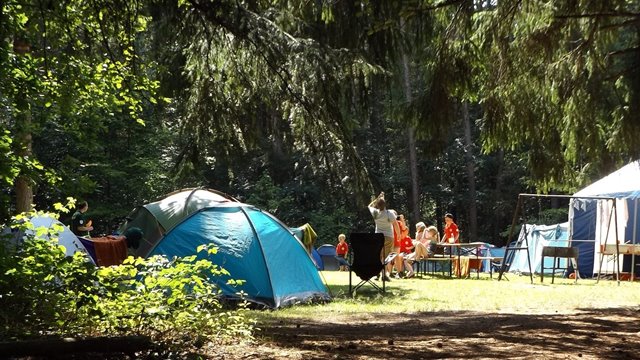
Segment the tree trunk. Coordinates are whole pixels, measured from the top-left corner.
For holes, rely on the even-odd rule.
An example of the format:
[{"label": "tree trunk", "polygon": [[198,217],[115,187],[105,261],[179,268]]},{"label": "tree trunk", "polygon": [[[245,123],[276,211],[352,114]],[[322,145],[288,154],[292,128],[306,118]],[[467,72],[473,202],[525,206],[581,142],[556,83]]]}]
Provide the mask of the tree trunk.
[{"label": "tree trunk", "polygon": [[32,209],[33,197],[33,192],[32,188],[30,184],[30,178],[21,174],[15,181],[16,203],[16,209],[17,213],[20,213],[29,211]]},{"label": "tree trunk", "polygon": [[122,336],[120,337],[76,338],[52,339],[40,339],[9,342],[0,342],[0,353],[4,356],[13,357],[48,356],[55,355],[56,357],[65,358],[72,354],[85,353],[99,353],[104,354],[122,352],[120,353],[134,354],[135,352],[151,348],[152,344],[150,338],[145,336]]},{"label": "tree trunk", "polygon": [[469,114],[469,105],[467,101],[464,101],[462,105],[463,118],[465,138],[465,155],[468,181],[469,191],[468,205],[469,217],[468,242],[473,242],[477,241],[477,199],[475,179],[475,165],[473,153],[473,145],[471,137],[471,120]]},{"label": "tree trunk", "polygon": [[[413,126],[408,126],[406,131],[407,137],[407,148],[408,164],[410,180],[410,186],[408,206],[410,211],[411,223],[414,224],[420,220],[420,205],[419,207],[420,191],[418,185],[418,174],[416,149],[415,130]],[[412,91],[410,79],[410,73],[408,55],[404,52],[402,56],[403,68],[404,92],[407,103],[412,102]],[[410,228],[412,232],[414,229],[411,224]]]},{"label": "tree trunk", "polygon": [[[504,170],[504,151],[501,149],[499,149],[495,157],[498,165],[495,176],[494,201],[494,207],[493,211],[497,215],[493,217],[493,235],[495,239],[499,239],[501,237],[499,235],[501,231],[501,224],[505,223],[503,219],[505,216],[504,211],[504,207],[502,204],[503,201],[501,193],[502,191],[502,181]],[[501,244],[493,243],[497,246],[501,246],[504,244],[500,243]]]},{"label": "tree trunk", "polygon": [[[16,107],[17,111],[16,120],[15,143],[16,154],[23,159],[31,158],[32,154],[32,126],[31,111],[26,90],[27,84],[22,84],[16,99]],[[33,191],[30,177],[24,173],[24,168],[14,182],[16,197],[16,210],[18,214],[32,209],[33,199]],[[16,39],[14,42],[14,50],[20,54],[24,54],[29,51],[29,45],[25,42]]]}]

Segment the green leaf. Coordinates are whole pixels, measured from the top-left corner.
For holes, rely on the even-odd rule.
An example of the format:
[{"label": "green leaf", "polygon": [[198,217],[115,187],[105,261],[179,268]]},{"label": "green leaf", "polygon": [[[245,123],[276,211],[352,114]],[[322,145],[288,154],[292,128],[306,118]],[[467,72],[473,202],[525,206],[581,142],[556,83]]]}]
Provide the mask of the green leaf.
[{"label": "green leaf", "polygon": [[17,15],[16,13],[16,18],[18,22],[21,26],[23,26],[28,22],[29,18],[26,14],[22,13],[18,13]]}]

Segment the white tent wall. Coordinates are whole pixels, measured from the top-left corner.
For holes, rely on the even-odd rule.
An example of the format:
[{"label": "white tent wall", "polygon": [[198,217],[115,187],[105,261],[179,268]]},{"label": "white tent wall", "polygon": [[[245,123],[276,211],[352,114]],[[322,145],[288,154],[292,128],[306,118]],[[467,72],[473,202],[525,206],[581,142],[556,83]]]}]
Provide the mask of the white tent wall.
[{"label": "white tent wall", "polygon": [[[615,266],[615,262],[612,256],[604,256],[602,267],[600,263],[601,255],[600,247],[606,244],[624,243],[629,214],[626,200],[622,199],[615,199],[615,213],[613,207],[613,200],[600,200],[597,202],[596,225],[596,230],[593,274],[600,272],[605,273],[613,273],[616,271]],[[618,262],[622,263],[624,257],[620,254]]]},{"label": "white tent wall", "polygon": [[[58,244],[63,246],[65,249],[65,254],[68,256],[73,256],[75,252],[81,252],[85,254],[88,261],[95,263],[93,259],[85,247],[74,233],[66,226],[58,220],[50,216],[44,215],[37,215],[30,218],[29,220],[34,228],[26,230],[26,233],[14,233],[18,241],[22,241],[22,239],[26,234],[45,239],[56,238]],[[43,232],[39,232],[39,229],[47,229]]]}]

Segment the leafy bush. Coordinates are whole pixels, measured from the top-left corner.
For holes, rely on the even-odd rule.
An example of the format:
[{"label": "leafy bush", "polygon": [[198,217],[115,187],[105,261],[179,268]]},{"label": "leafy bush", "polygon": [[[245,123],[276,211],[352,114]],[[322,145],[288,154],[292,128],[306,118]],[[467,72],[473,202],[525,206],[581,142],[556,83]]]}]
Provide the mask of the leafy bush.
[{"label": "leafy bush", "polygon": [[[122,266],[98,268],[98,277],[105,293],[101,296],[96,308],[101,317],[97,320],[97,333],[123,335],[132,333],[146,335],[170,348],[199,345],[211,340],[223,340],[250,337],[252,329],[247,320],[247,309],[244,303],[233,309],[226,308],[220,301],[220,290],[211,282],[209,277],[223,275],[228,273],[207,259],[200,259],[195,255],[170,261],[164,257],[158,256],[147,259],[129,257]],[[203,247],[200,251],[206,251],[210,254],[215,254],[215,249],[207,249]]]},{"label": "leafy bush", "polygon": [[73,257],[66,257],[64,247],[57,244],[57,234],[62,228],[47,229],[43,228],[36,229],[26,220],[34,213],[27,216],[19,216],[14,218],[13,228],[22,232],[28,231],[24,242],[13,244],[4,240],[0,257],[0,319],[2,319],[2,335],[14,337],[37,336],[53,333],[66,334],[78,332],[79,315],[83,307],[90,307],[95,304],[94,296],[99,289],[95,285],[98,281],[94,266],[86,260],[82,254],[77,254]]},{"label": "leafy bush", "polygon": [[[72,257],[66,257],[64,247],[57,244],[56,229],[35,229],[35,233],[27,233],[23,242],[14,244],[3,240],[0,253],[0,338],[23,338],[49,335],[70,336],[146,335],[166,349],[177,350],[193,346],[200,346],[207,342],[251,337],[252,329],[245,303],[232,308],[225,307],[220,300],[220,291],[210,278],[228,273],[207,258],[215,255],[216,249],[203,247],[199,249],[205,256],[192,256],[170,260],[160,256],[147,259],[129,257],[123,265],[97,268],[86,259],[84,254],[77,253]],[[27,220],[31,215],[15,217],[13,226],[23,230],[32,227]]]}]

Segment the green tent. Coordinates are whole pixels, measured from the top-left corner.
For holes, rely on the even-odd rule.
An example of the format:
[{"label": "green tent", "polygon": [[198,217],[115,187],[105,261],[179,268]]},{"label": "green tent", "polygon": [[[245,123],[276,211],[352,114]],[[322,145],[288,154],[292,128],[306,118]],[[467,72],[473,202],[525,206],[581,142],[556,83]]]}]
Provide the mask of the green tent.
[{"label": "green tent", "polygon": [[128,228],[135,227],[142,229],[144,236],[140,242],[140,246],[136,251],[136,256],[146,257],[155,245],[166,233],[184,220],[185,218],[201,209],[212,206],[218,205],[225,202],[237,202],[237,200],[230,196],[221,192],[209,189],[200,188],[180,190],[169,194],[159,200],[137,207],[128,215],[127,220],[121,228],[119,233],[124,233]]}]

